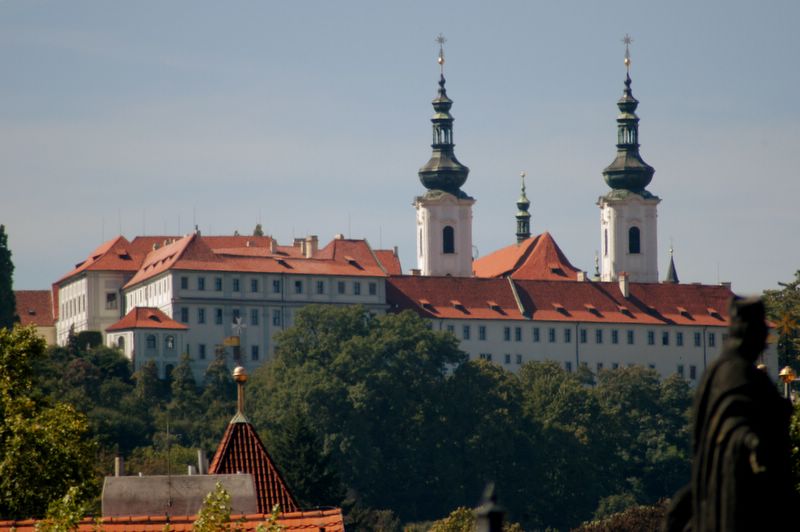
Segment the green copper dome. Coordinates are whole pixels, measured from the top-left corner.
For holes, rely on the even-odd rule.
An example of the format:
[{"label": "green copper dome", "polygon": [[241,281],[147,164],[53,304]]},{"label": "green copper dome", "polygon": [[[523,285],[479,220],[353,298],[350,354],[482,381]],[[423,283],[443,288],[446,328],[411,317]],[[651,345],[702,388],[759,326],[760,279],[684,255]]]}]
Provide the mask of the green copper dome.
[{"label": "green copper dome", "polygon": [[638,132],[638,125],[639,119],[635,113],[639,102],[633,97],[631,89],[631,77],[627,75],[623,95],[617,103],[620,113],[617,118],[618,130],[617,155],[614,160],[603,172],[606,183],[614,190],[625,190],[640,194],[645,193],[645,188],[652,180],[655,170],[642,159],[639,153]]},{"label": "green copper dome", "polygon": [[454,155],[453,132],[453,118],[449,111],[453,102],[447,96],[445,86],[445,79],[442,74],[439,83],[438,96],[431,102],[435,111],[431,120],[433,129],[433,142],[431,146],[433,150],[430,160],[419,170],[418,174],[421,182],[427,189],[444,191],[460,197],[465,194],[459,189],[466,181],[469,171],[468,167],[461,164]]}]

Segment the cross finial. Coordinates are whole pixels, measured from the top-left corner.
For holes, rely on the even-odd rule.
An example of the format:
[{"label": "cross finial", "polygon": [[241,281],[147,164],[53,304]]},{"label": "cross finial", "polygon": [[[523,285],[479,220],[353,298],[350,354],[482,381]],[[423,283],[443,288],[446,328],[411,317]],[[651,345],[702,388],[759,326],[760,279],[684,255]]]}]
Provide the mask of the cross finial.
[{"label": "cross finial", "polygon": [[524,195],[526,189],[525,184],[525,179],[526,175],[527,175],[525,171],[521,171],[520,174],[522,185],[522,191]]},{"label": "cross finial", "polygon": [[622,41],[625,45],[625,52],[624,63],[628,72],[630,72],[630,67],[631,63],[629,47],[633,40],[630,36],[626,33]]},{"label": "cross finial", "polygon": [[441,74],[443,75],[445,59],[443,48],[444,43],[448,40],[440,33],[435,40],[439,45],[439,53],[437,61],[440,66]]}]

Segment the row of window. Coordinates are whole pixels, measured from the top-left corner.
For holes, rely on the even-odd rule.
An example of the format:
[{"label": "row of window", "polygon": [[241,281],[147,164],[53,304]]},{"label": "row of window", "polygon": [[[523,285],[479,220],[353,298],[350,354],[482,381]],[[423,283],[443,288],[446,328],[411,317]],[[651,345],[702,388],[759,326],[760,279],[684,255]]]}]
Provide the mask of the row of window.
[{"label": "row of window", "polygon": [[86,294],[82,294],[62,302],[60,305],[60,315],[64,318],[69,318],[86,311]]},{"label": "row of window", "polygon": [[[697,376],[697,365],[689,365],[689,380],[696,380]],[[677,364],[676,372],[681,378],[685,378],[685,366],[682,364]],[[506,366],[512,364],[512,354],[503,354],[503,362]],[[480,353],[479,358],[483,360],[492,361],[494,356],[490,353]],[[571,373],[573,366],[571,361],[565,361],[563,367]],[[522,354],[517,354],[513,357],[517,365],[522,365]],[[605,368],[603,362],[598,362],[595,367],[597,372],[603,371]],[[615,362],[611,364],[611,369],[618,369],[621,365]],[[655,369],[654,363],[647,366],[651,369]],[[581,365],[588,368],[588,364],[584,362]],[[636,364],[630,363],[628,365],[630,368]]]},{"label": "row of window", "polygon": [[[317,280],[315,284],[315,293],[319,295],[325,294],[327,290],[327,282],[322,280]],[[303,294],[305,289],[305,282],[302,280],[295,280],[292,285],[294,294]],[[275,294],[281,293],[282,289],[282,281],[279,279],[273,279],[271,283],[271,292]],[[197,291],[206,291],[206,277],[199,276],[195,278]],[[242,292],[241,280],[238,277],[231,279],[231,288],[233,292]],[[336,286],[336,294],[343,295],[347,293],[347,285],[345,281],[337,281]],[[259,279],[250,279],[249,288],[251,293],[258,293],[260,290],[260,284]],[[362,295],[362,281],[354,281],[352,284],[352,295]],[[223,291],[223,277],[214,277],[214,291]],[[367,285],[368,294],[372,296],[377,295],[377,282],[368,282]],[[180,279],[180,288],[183,290],[189,290],[189,276],[182,276]]]},{"label": "row of window", "polygon": [[[209,353],[206,344],[197,344],[197,360],[206,360]],[[258,345],[250,345],[250,361],[260,361],[260,349]],[[191,346],[187,344],[186,349],[186,353],[191,357],[192,355],[191,350]]]},{"label": "row of window", "polygon": [[[606,332],[610,333],[610,343],[615,345],[621,343],[620,331],[616,329],[608,331],[604,329],[594,329],[594,344],[603,344],[606,338]],[[684,333],[680,331],[661,331],[661,345],[669,346],[674,336],[675,345],[681,347],[685,343]],[[515,342],[523,342],[523,328],[506,326],[503,330],[503,341],[512,341],[512,333]],[[562,328],[562,343],[572,343],[573,328]],[[548,343],[557,343],[557,330],[554,326],[546,329]],[[635,345],[635,330],[628,329],[624,331],[625,342],[629,345]],[[463,325],[461,330],[462,340],[470,340],[472,336],[472,330],[470,325]],[[542,335],[539,327],[532,327],[532,337],[534,343],[542,342]],[[579,343],[588,343],[588,329],[578,329]],[[695,347],[702,347],[702,332],[693,332],[693,342]],[[487,340],[487,327],[482,325],[478,327],[478,339],[482,341]],[[647,333],[647,345],[656,345],[656,331],[650,330]],[[707,332],[708,347],[716,347],[716,333]],[[455,325],[446,325],[447,331],[455,336]]]},{"label": "row of window", "polygon": [[[231,322],[234,323],[238,320],[240,324],[256,326],[260,324],[260,309],[256,308],[250,309],[249,316],[249,322],[239,309],[237,308],[232,310],[232,318]],[[208,308],[200,307],[196,309],[196,324],[207,324],[210,317],[207,312]],[[224,321],[224,313],[223,308],[217,307],[212,309],[213,323],[216,325],[222,325]],[[181,307],[179,311],[179,321],[186,324],[190,324],[190,309],[187,307]],[[272,326],[281,326],[282,322],[282,314],[280,309],[272,309]]]}]

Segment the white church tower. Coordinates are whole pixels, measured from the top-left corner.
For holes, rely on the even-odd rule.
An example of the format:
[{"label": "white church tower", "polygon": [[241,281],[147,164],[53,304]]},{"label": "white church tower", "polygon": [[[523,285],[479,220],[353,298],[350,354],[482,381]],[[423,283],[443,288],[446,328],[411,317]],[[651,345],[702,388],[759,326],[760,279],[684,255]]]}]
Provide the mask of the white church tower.
[{"label": "white church tower", "polygon": [[652,179],[655,169],[643,161],[639,153],[638,132],[639,119],[635,113],[639,102],[633,97],[631,89],[629,45],[631,40],[627,35],[623,41],[626,45],[625,62],[627,70],[624,93],[617,104],[620,111],[617,120],[618,134],[616,159],[603,171],[605,180],[612,190],[597,201],[601,211],[601,281],[616,281],[621,273],[627,273],[630,282],[658,282],[657,235],[657,207],[661,200],[645,189]]},{"label": "white church tower", "polygon": [[459,188],[466,182],[469,169],[458,161],[454,155],[453,132],[453,118],[449,112],[453,102],[447,97],[443,72],[444,59],[443,46],[445,39],[440,35],[437,39],[440,45],[438,61],[441,66],[438,96],[431,102],[435,111],[432,119],[433,129],[432,157],[418,172],[419,177],[428,192],[415,198],[417,226],[417,264],[421,274],[427,276],[442,276],[446,275],[467,277],[472,275],[472,206],[476,201]]}]

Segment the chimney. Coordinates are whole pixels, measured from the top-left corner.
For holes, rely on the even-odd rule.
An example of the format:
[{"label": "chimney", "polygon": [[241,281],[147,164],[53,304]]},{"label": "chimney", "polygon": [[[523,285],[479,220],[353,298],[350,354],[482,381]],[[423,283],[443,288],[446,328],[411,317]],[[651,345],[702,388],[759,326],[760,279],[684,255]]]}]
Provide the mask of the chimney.
[{"label": "chimney", "polygon": [[627,299],[629,296],[629,279],[628,273],[624,272],[620,272],[618,278],[620,292],[621,292],[623,297]]},{"label": "chimney", "polygon": [[398,246],[394,246],[393,249],[393,253],[396,258],[398,255]]},{"label": "chimney", "polygon": [[582,271],[578,271],[577,274],[577,281],[580,282],[585,282],[586,280],[586,272]]},{"label": "chimney", "polygon": [[274,253],[275,249],[275,240],[271,238],[270,237],[269,244],[269,249],[270,253]]},{"label": "chimney", "polygon": [[732,285],[733,284],[729,281],[721,281],[719,285],[728,289],[731,289]]},{"label": "chimney", "polygon": [[306,239],[306,244],[304,256],[307,258],[311,258],[317,253],[318,249],[318,239],[317,235],[309,235]]},{"label": "chimney", "polygon": [[208,474],[208,463],[206,454],[204,450],[198,448],[197,452],[198,466],[198,470],[199,474],[203,475]]},{"label": "chimney", "polygon": [[419,269],[411,269],[411,275],[414,276],[420,276],[421,274],[421,270]]},{"label": "chimney", "polygon": [[114,462],[114,476],[117,477],[125,476],[124,458],[120,456],[116,456]]},{"label": "chimney", "polygon": [[340,233],[336,233],[334,237],[335,240],[342,240],[344,239],[344,235]]}]

